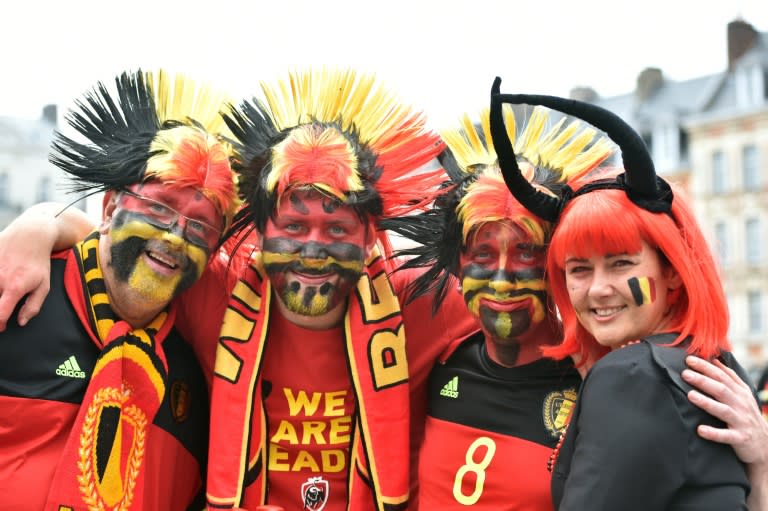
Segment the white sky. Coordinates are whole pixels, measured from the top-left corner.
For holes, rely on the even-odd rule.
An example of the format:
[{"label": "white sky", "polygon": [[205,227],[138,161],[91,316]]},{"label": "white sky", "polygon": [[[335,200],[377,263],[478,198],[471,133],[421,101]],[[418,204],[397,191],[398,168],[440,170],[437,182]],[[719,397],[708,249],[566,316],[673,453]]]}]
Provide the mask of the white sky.
[{"label": "white sky", "polygon": [[4,4],[0,32],[3,71],[0,89],[0,115],[37,118],[44,103],[57,103],[65,110],[98,80],[110,81],[124,69],[164,67],[172,71],[181,71],[225,89],[236,98],[251,97],[261,79],[283,78],[287,70],[320,65],[344,65],[374,72],[406,101],[425,109],[434,123],[451,123],[462,111],[474,112],[487,104],[488,91],[495,75],[503,77],[502,91],[567,95],[574,85],[590,85],[605,97],[632,91],[638,72],[649,66],[660,67],[669,79],[687,79],[724,70],[726,65],[726,23],[740,16],[761,31],[768,31],[768,0],[649,0],[630,2],[618,0],[384,0],[377,2],[366,0],[210,0],[204,3],[194,0],[20,0]]}]

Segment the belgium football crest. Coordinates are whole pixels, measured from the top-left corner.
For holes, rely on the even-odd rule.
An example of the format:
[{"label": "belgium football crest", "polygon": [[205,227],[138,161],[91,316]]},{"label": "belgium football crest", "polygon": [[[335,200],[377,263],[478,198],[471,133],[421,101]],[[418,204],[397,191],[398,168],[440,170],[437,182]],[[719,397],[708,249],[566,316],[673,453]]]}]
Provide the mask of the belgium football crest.
[{"label": "belgium football crest", "polygon": [[577,397],[577,393],[575,388],[561,390],[550,392],[545,398],[543,404],[543,418],[545,426],[553,438],[557,438],[562,433],[566,426]]},{"label": "belgium football crest", "polygon": [[301,486],[302,510],[313,511],[320,511],[325,507],[329,494],[329,483],[321,477],[311,477]]},{"label": "belgium football crest", "polygon": [[83,500],[92,509],[130,509],[138,473],[143,460],[148,419],[140,408],[128,403],[131,393],[123,389],[108,387],[99,390],[87,409],[80,438],[80,459],[78,465],[80,472],[78,479]]}]

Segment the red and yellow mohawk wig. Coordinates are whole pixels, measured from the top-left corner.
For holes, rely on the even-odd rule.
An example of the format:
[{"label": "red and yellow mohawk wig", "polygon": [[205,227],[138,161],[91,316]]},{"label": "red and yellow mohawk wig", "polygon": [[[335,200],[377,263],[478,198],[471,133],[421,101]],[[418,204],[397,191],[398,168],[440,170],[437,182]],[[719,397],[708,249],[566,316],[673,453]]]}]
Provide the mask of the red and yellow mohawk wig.
[{"label": "red and yellow mohawk wig", "polygon": [[[456,128],[444,130],[441,134],[448,148],[439,158],[452,181],[445,186],[446,193],[437,199],[435,208],[427,212],[386,223],[388,228],[416,242],[417,246],[403,250],[400,254],[411,258],[403,267],[428,266],[429,270],[413,283],[411,299],[436,289],[436,308],[445,295],[450,274],[457,274],[459,270],[459,256],[470,235],[485,223],[503,221],[515,224],[528,234],[533,242],[542,245],[547,243],[553,226],[531,213],[512,196],[502,177],[490,133],[489,109],[481,111],[479,125],[474,125],[469,115],[464,115]],[[613,154],[615,146],[605,137],[600,136],[596,130],[581,122],[563,117],[556,121],[550,119],[549,110],[541,107],[534,108],[524,124],[517,123],[512,109],[508,107],[504,112],[507,135],[514,147],[525,179],[541,192],[555,194],[569,182],[589,173]]]},{"label": "red and yellow mohawk wig", "polygon": [[351,70],[322,70],[289,73],[288,79],[273,85],[262,83],[264,100],[245,101],[225,118],[235,137],[240,161],[234,168],[240,175],[241,192],[247,207],[236,221],[241,228],[252,222],[262,231],[282,194],[293,188],[312,188],[333,197],[374,221],[406,214],[431,202],[444,175],[442,171],[414,172],[436,157],[443,147],[438,135],[428,130],[422,113],[400,103],[394,95],[377,84],[373,76],[359,74]]},{"label": "red and yellow mohawk wig", "polygon": [[239,206],[235,176],[230,167],[231,147],[222,137],[226,128],[220,113],[229,98],[208,87],[199,85],[182,75],[170,77],[162,70],[155,74],[148,72],[122,73],[116,80],[116,99],[112,96],[104,84],[100,83],[77,104],[78,109],[67,114],[67,122],[89,142],[84,144],[57,133],[50,160],[73,178],[72,190],[76,192],[95,192],[120,189],[131,184],[155,180],[173,187],[193,187],[198,189],[215,204],[225,219],[225,227],[229,226]]}]

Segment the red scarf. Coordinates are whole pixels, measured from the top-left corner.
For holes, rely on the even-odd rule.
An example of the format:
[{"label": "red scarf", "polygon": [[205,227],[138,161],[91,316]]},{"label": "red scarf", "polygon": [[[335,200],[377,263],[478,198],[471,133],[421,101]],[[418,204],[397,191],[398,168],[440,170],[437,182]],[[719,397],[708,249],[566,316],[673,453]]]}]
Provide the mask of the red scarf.
[{"label": "red scarf", "polygon": [[[378,511],[403,509],[407,506],[409,482],[409,400],[408,371],[405,353],[405,335],[398,300],[387,277],[384,259],[376,252],[370,259],[354,293],[350,297],[344,321],[344,332],[347,360],[338,362],[340,368],[349,368],[356,399],[356,416],[350,458],[348,488],[350,509],[369,509],[374,500]],[[267,342],[280,342],[268,337],[271,288],[258,254],[232,292],[222,328],[217,353],[212,395],[211,431],[207,495],[209,509],[229,509],[242,505],[245,476],[247,472],[259,472],[255,482],[264,504],[268,463],[266,446],[267,427],[262,396],[261,367]],[[248,452],[252,434],[257,442],[259,452]]]},{"label": "red scarf", "polygon": [[92,374],[82,403],[53,478],[46,505],[45,511],[142,510],[143,503],[145,447],[152,423],[165,394],[167,366],[161,343],[172,328],[175,314],[171,311],[161,313],[144,329],[133,329],[127,322],[117,319],[110,306],[98,258],[99,234],[95,231],[69,253],[65,273],[65,286],[68,296],[89,336],[101,351]]}]

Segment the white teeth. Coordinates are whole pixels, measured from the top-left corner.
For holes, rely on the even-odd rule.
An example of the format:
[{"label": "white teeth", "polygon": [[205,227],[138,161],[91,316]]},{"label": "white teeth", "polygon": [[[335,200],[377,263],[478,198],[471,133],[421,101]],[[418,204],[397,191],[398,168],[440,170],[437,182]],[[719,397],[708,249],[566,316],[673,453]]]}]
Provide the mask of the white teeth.
[{"label": "white teeth", "polygon": [[169,257],[164,254],[156,252],[146,252],[149,256],[157,261],[162,263],[172,268],[176,268],[178,266],[175,259]]},{"label": "white teeth", "polygon": [[621,307],[613,307],[611,308],[593,309],[594,313],[598,316],[605,317],[605,316],[609,316],[618,312],[623,308]]}]

